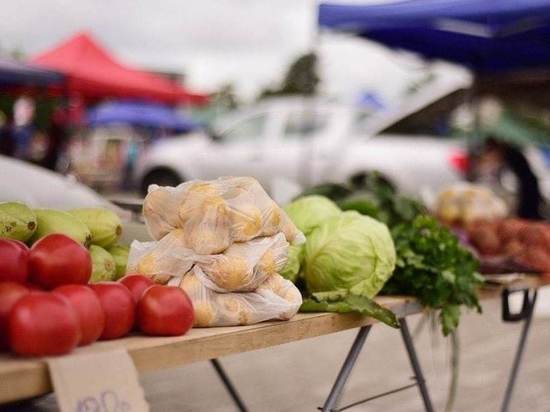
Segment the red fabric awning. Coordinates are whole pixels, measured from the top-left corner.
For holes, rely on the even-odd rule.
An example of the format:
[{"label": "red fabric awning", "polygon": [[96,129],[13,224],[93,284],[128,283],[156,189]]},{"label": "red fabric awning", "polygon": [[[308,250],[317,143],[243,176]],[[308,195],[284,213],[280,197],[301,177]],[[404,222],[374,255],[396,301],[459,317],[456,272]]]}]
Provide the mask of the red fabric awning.
[{"label": "red fabric awning", "polygon": [[161,76],[129,67],[119,62],[103,48],[87,33],[80,33],[56,47],[38,56],[31,60],[34,64],[63,73],[67,76],[66,90],[71,94],[76,94],[86,99],[99,99],[108,97],[119,98],[132,98],[149,100],[171,104],[184,103],[201,105],[209,101],[206,95],[189,92],[176,83]]}]

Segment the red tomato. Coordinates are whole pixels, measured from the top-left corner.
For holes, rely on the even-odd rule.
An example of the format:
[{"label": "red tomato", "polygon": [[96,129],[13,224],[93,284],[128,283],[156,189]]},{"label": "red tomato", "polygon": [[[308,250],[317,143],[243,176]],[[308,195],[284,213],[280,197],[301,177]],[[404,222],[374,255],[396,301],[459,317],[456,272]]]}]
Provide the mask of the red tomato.
[{"label": "red tomato", "polygon": [[29,257],[30,281],[46,289],[52,289],[58,286],[69,284],[87,284],[90,278],[92,270],[92,263],[90,255],[87,249],[66,235],[60,234],[51,234],[42,238],[32,246]]},{"label": "red tomato", "polygon": [[28,253],[30,250],[28,246],[24,243],[23,242],[18,240],[12,239],[11,241],[13,242],[20,247],[22,251],[26,251]]},{"label": "red tomato", "polygon": [[29,289],[20,283],[12,282],[1,282],[0,285],[0,350],[8,349],[8,316],[11,309],[18,300],[29,293]]},{"label": "red tomato", "polygon": [[87,345],[98,340],[102,333],[105,325],[105,316],[99,299],[95,292],[87,286],[83,285],[66,285],[56,288],[53,292],[63,296],[71,303],[78,317],[81,336],[79,346]]},{"label": "red tomato", "polygon": [[44,292],[46,290],[44,289],[43,289],[37,285],[29,282],[25,282],[21,284],[30,290],[29,291],[33,292],[34,291]]},{"label": "red tomato", "polygon": [[32,292],[20,299],[13,307],[9,315],[9,335],[10,347],[16,354],[24,356],[44,356],[61,355],[71,352],[78,344],[80,337],[78,319],[74,309],[66,299],[56,294],[44,292]]},{"label": "red tomato", "polygon": [[6,281],[23,282],[27,281],[28,273],[29,249],[21,242],[9,239],[0,239],[0,281]]},{"label": "red tomato", "polygon": [[105,326],[100,338],[102,340],[119,338],[128,334],[133,326],[135,318],[135,303],[131,294],[124,285],[117,282],[102,282],[89,285],[96,293],[99,299],[105,315]]},{"label": "red tomato", "polygon": [[133,297],[135,302],[137,303],[141,297],[144,291],[149,287],[155,284],[153,280],[148,277],[142,275],[134,274],[129,274],[120,279],[119,282],[123,284],[128,288],[131,293]]},{"label": "red tomato", "polygon": [[156,285],[148,288],[143,294],[137,305],[137,321],[140,329],[147,335],[162,336],[177,336],[185,334],[193,325],[194,317],[194,311],[191,301],[185,292],[177,287]]}]

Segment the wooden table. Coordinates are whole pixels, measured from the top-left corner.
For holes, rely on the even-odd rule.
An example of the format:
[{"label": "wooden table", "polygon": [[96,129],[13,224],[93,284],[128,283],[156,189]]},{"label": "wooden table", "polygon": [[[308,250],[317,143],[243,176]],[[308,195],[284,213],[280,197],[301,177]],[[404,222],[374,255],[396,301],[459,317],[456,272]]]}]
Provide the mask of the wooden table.
[{"label": "wooden table", "polygon": [[[75,350],[74,355],[122,348],[126,349],[133,360],[137,369],[140,373],[175,367],[194,362],[214,359],[224,356],[264,348],[350,329],[359,328],[364,334],[357,350],[360,351],[369,329],[377,321],[355,314],[317,313],[319,314],[299,314],[289,321],[280,321],[266,322],[251,326],[193,329],[187,334],[181,337],[156,337],[132,336],[122,339],[100,342]],[[0,355],[0,404],[30,398],[51,392],[52,388],[46,361],[42,359],[22,359],[7,355]],[[422,307],[414,299],[407,297],[377,297],[376,301],[394,311],[401,321],[402,330],[409,331],[404,321],[407,316],[422,312]],[[550,284],[550,280],[528,277],[506,285],[509,290],[535,290],[540,287]],[[423,385],[423,378],[419,369],[412,345],[403,335],[413,370]],[[501,297],[504,286],[496,286],[479,293],[482,300]],[[348,377],[344,375],[343,384]],[[357,343],[355,342],[350,355]]]},{"label": "wooden table", "polygon": [[[299,314],[289,321],[281,321],[265,322],[250,326],[207,328],[197,328],[180,337],[156,337],[132,336],[118,340],[98,342],[86,347],[77,349],[74,354],[106,351],[121,347],[127,349],[139,372],[147,372],[184,365],[189,363],[213,359],[231,354],[245,352],[369,325],[374,324],[376,320],[353,314],[316,313],[312,314]],[[0,355],[0,403],[29,398],[48,393],[52,390],[47,364],[43,359],[21,359],[8,355]],[[421,312],[421,306],[412,299],[404,297],[382,297],[375,299],[396,313],[399,318]]]}]

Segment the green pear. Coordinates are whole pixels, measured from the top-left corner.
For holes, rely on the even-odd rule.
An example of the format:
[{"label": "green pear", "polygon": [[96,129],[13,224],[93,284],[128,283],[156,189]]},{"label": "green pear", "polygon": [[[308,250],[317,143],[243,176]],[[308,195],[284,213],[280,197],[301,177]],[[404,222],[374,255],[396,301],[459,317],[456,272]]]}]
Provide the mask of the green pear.
[{"label": "green pear", "polygon": [[37,228],[30,240],[31,244],[48,234],[57,233],[65,234],[85,246],[89,246],[91,239],[91,233],[87,226],[74,216],[67,212],[53,209],[34,209],[37,219]]},{"label": "green pear", "polygon": [[92,274],[90,280],[91,283],[94,283],[104,281],[111,281],[115,280],[116,276],[116,266],[114,257],[102,247],[92,244],[90,247],[90,254],[92,261]]},{"label": "green pear", "polygon": [[117,280],[125,275],[128,260],[129,252],[129,246],[125,245],[116,244],[107,249],[107,250],[113,257],[115,261],[116,269],[116,280]]},{"label": "green pear", "polygon": [[26,205],[20,202],[2,202],[0,205],[0,238],[9,238],[25,242],[30,238],[35,231],[37,226],[37,218],[34,212]]},{"label": "green pear", "polygon": [[71,214],[83,222],[89,229],[91,233],[91,243],[106,248],[115,244],[122,232],[122,224],[120,219],[117,214],[107,209],[97,208],[82,208],[69,211]]}]

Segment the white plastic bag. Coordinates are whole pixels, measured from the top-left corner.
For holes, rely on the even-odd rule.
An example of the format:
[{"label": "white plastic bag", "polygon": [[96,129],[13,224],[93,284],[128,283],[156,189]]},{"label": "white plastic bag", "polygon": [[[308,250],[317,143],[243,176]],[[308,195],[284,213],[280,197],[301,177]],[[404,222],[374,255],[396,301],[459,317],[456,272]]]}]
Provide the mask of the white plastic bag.
[{"label": "white plastic bag", "polygon": [[209,288],[218,292],[240,292],[253,291],[270,276],[274,275],[280,272],[286,263],[288,254],[289,245],[282,233],[269,237],[264,237],[245,242],[233,244],[221,254],[209,255],[200,255],[182,246],[182,229],[175,229],[159,241],[141,243],[136,241],[132,243],[128,261],[128,271],[145,275],[159,275],[184,276],[195,265],[201,269],[200,273],[201,281]]},{"label": "white plastic bag", "polygon": [[132,241],[128,258],[127,273],[136,273],[146,275],[159,275],[182,276],[192,268],[196,254],[183,246],[182,241],[183,234],[181,229],[175,229],[159,241],[146,242]]},{"label": "white plastic bag", "polygon": [[149,232],[154,239],[160,239],[176,228],[183,229],[185,236],[185,246],[200,254],[214,254],[222,252],[235,242],[245,242],[258,237],[269,236],[282,232],[290,243],[302,243],[305,239],[285,213],[267,194],[258,182],[250,177],[224,177],[211,181],[189,181],[174,188],[151,185],[144,201],[143,213]]},{"label": "white plastic bag", "polygon": [[187,292],[193,303],[196,327],[248,325],[272,319],[287,320],[293,317],[297,312],[302,302],[301,294],[293,284],[279,275],[270,276],[255,292],[241,293],[218,293],[206,287],[200,280],[203,276],[200,268],[196,267],[181,279],[173,278],[168,284],[177,285]]},{"label": "white plastic bag", "polygon": [[435,211],[437,216],[444,221],[451,224],[462,224],[469,225],[481,220],[496,220],[507,216],[508,210],[505,202],[489,189],[483,186],[467,183],[459,183],[450,186],[439,192],[435,204]]},{"label": "white plastic bag", "polygon": [[152,238],[157,240],[160,239],[179,225],[179,217],[177,213],[177,209],[181,199],[175,187],[161,187],[157,185],[150,185],[148,189],[148,193],[144,200],[143,207],[143,213],[148,231]]},{"label": "white plastic bag", "polygon": [[253,291],[270,276],[277,274],[286,265],[289,245],[283,234],[279,234],[269,237],[264,237],[241,243],[234,243],[221,254],[196,257],[196,264],[201,270],[197,275],[201,277],[201,281],[209,288],[218,292],[230,292],[234,291],[243,292]]}]

